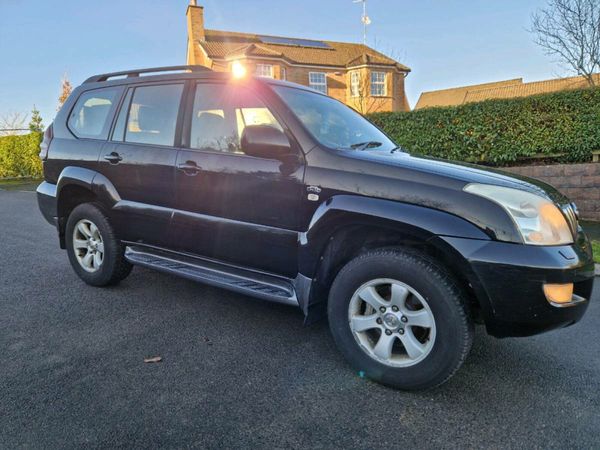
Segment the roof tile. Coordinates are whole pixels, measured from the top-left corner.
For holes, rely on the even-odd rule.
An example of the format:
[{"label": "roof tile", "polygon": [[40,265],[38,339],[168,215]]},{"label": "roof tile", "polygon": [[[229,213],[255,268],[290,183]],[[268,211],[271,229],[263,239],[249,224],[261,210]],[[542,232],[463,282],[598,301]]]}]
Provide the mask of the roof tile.
[{"label": "roof tile", "polygon": [[[357,65],[356,61],[366,61],[371,64],[394,66],[403,71],[410,71],[410,68],[403,65],[375,50],[363,44],[323,41],[331,48],[322,48],[264,43],[260,40],[259,36],[254,34],[205,29],[205,40],[199,42],[210,58],[215,59],[233,58],[250,54],[257,56],[281,56],[293,63],[299,64],[318,65],[342,67]],[[244,53],[248,51],[252,53]]]}]

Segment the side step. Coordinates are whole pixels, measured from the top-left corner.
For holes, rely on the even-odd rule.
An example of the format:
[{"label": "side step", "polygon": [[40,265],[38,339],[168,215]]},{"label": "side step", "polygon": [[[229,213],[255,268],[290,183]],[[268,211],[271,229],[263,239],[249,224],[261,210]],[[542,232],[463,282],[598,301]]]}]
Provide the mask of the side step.
[{"label": "side step", "polygon": [[125,257],[132,264],[146,267],[210,285],[223,288],[265,300],[291,305],[298,306],[298,302],[295,290],[291,282],[284,278],[257,271],[250,270],[224,264],[208,259],[184,256],[152,248],[133,246],[126,246]]}]

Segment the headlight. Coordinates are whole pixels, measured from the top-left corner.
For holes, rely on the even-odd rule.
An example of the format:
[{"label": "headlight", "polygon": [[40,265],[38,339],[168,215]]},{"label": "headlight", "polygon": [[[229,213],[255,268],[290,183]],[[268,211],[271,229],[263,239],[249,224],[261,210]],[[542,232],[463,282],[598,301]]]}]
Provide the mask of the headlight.
[{"label": "headlight", "polygon": [[573,243],[573,236],[565,218],[559,209],[554,203],[543,197],[527,192],[516,189],[498,186],[481,184],[470,184],[465,187],[464,191],[489,199],[503,207],[516,224],[525,244],[534,245],[560,245]]}]

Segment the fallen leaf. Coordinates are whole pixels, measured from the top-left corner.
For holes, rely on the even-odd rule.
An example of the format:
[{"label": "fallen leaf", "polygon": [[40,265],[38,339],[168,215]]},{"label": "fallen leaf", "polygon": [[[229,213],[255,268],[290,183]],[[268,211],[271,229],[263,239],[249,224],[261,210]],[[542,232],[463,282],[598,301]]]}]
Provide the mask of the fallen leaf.
[{"label": "fallen leaf", "polygon": [[162,357],[160,356],[156,356],[154,357],[144,358],[144,363],[153,363],[162,362]]}]

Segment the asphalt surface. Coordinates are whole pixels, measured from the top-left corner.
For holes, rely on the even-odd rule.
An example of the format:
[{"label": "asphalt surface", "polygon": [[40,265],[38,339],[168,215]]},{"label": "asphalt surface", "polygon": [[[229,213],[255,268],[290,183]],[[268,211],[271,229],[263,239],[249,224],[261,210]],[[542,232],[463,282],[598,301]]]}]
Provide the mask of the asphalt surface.
[{"label": "asphalt surface", "polygon": [[[70,269],[65,252],[59,249],[54,229],[42,219],[32,192],[0,191],[0,446],[4,448],[136,447],[265,448],[412,448],[453,447],[600,448],[600,297],[598,284],[586,318],[573,327],[530,338],[497,340],[478,330],[473,350],[461,371],[445,386],[425,393],[403,393],[363,379],[348,366],[336,350],[325,323],[303,328],[301,314],[293,308],[253,300],[243,296],[138,268],[118,287],[102,289],[85,286]],[[144,357],[162,356],[161,363],[144,364]]]}]

